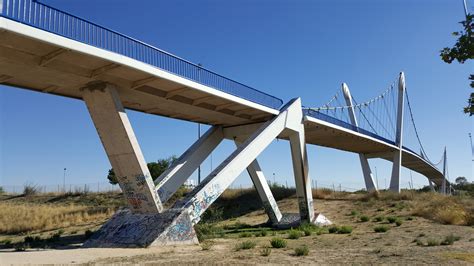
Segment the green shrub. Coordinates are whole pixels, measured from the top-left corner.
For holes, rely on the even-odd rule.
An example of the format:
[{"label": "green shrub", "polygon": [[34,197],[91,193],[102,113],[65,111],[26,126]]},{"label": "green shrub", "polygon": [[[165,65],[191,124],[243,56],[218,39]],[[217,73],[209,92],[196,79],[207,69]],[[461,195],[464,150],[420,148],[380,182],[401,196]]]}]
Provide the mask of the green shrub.
[{"label": "green shrub", "polygon": [[374,228],[374,231],[378,233],[385,232],[386,232],[390,229],[388,228],[390,227],[383,225],[379,226],[375,226]]},{"label": "green shrub", "polygon": [[274,248],[285,248],[287,245],[287,241],[281,238],[276,237],[276,238],[271,239],[270,242],[271,246]]},{"label": "green shrub", "polygon": [[23,190],[23,195],[25,196],[29,196],[36,195],[39,191],[39,190],[36,185],[30,184],[25,184]]},{"label": "green shrub", "polygon": [[382,222],[384,219],[384,217],[382,216],[378,216],[374,218],[374,222]]},{"label": "green shrub", "polygon": [[451,245],[456,241],[460,240],[460,237],[458,236],[454,236],[453,234],[449,234],[451,235],[446,236],[444,240],[441,243],[441,245]]},{"label": "green shrub", "polygon": [[311,236],[313,231],[309,229],[305,229],[307,228],[303,229],[303,232],[305,236]]},{"label": "green shrub", "polygon": [[295,255],[298,256],[307,256],[309,253],[309,248],[305,245],[298,247],[294,249]]},{"label": "green shrub", "polygon": [[390,216],[392,217],[387,217],[387,221],[390,223],[395,223],[397,219],[396,217]]},{"label": "green shrub", "polygon": [[239,234],[239,238],[245,238],[250,237],[253,235],[249,232],[242,232]]},{"label": "green shrub", "polygon": [[436,246],[440,245],[440,242],[437,240],[433,238],[431,238],[427,240],[427,246]]},{"label": "green shrub", "polygon": [[268,235],[268,231],[264,229],[260,230],[259,232],[255,233],[255,236],[258,237],[264,237]]},{"label": "green shrub", "polygon": [[198,224],[194,226],[195,231],[198,239],[199,241],[203,241],[206,239],[218,237],[222,237],[224,236],[224,232],[222,228],[222,227],[215,226],[214,224],[204,223],[198,223]]},{"label": "green shrub", "polygon": [[353,228],[350,226],[341,226],[340,228],[339,226],[337,233],[340,234],[350,234],[352,232]]},{"label": "green shrub", "polygon": [[208,241],[204,241],[200,243],[201,245],[202,250],[210,250],[214,244],[214,242],[212,241],[206,240]]},{"label": "green shrub", "polygon": [[339,232],[338,231],[338,227],[336,226],[333,226],[329,227],[328,232],[331,234]]},{"label": "green shrub", "polygon": [[401,219],[397,219],[395,222],[397,226],[401,226],[403,222],[402,221]]},{"label": "green shrub", "polygon": [[85,238],[87,239],[91,237],[94,233],[94,232],[90,230],[86,230],[84,234]]},{"label": "green shrub", "polygon": [[235,246],[235,250],[238,251],[244,249],[252,249],[256,246],[256,242],[255,241],[247,240],[248,241],[244,241],[239,243]]},{"label": "green shrub", "polygon": [[302,235],[303,233],[301,231],[297,230],[291,229],[288,234],[288,238],[291,239],[299,239]]},{"label": "green shrub", "polygon": [[201,221],[203,223],[215,223],[223,220],[224,214],[224,209],[222,208],[218,208],[212,207],[208,209],[202,214]]},{"label": "green shrub", "polygon": [[29,248],[30,248],[28,244],[24,243],[20,243],[16,245],[15,244],[14,250],[18,252],[20,252],[24,251]]},{"label": "green shrub", "polygon": [[415,240],[416,244],[419,246],[424,246],[424,244],[422,240],[418,238],[416,239]]},{"label": "green shrub", "polygon": [[359,212],[354,210],[352,211],[351,211],[350,215],[353,216],[355,216],[359,214]]},{"label": "green shrub", "polygon": [[366,222],[369,221],[369,217],[365,215],[364,215],[360,217],[360,221],[362,222]]},{"label": "green shrub", "polygon": [[271,253],[271,248],[267,247],[265,247],[260,250],[260,254],[261,256],[265,256],[265,257],[270,255]]}]

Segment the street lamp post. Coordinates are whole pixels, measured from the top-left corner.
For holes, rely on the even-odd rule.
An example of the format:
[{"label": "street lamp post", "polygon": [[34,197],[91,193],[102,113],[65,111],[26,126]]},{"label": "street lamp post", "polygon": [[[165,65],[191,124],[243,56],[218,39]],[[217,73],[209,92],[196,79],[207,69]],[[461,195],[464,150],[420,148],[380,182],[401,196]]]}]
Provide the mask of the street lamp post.
[{"label": "street lamp post", "polygon": [[66,192],[65,185],[66,181],[65,183],[66,177],[66,170],[68,169],[64,168],[63,171],[63,191]]}]

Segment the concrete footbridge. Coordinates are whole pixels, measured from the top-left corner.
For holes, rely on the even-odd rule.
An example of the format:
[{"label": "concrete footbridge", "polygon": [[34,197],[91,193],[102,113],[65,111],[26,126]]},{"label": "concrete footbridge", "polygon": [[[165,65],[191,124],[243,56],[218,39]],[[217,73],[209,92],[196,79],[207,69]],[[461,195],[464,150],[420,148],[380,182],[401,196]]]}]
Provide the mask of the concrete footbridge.
[{"label": "concrete footbridge", "polygon": [[[421,152],[417,153],[403,146],[403,130],[406,119],[417,133],[402,72],[388,89],[378,96],[365,102],[357,103],[346,85],[326,105],[318,107],[302,107],[301,99],[296,98],[286,103],[278,98],[240,83],[147,44],[34,0],[0,0],[0,84],[83,100],[88,110],[129,205],[129,209],[120,211],[84,245],[89,246],[144,246],[174,243],[192,243],[197,242],[193,228],[202,214],[243,171],[248,171],[272,224],[279,226],[291,225],[303,221],[325,224],[330,222],[322,215],[314,212],[306,144],[318,145],[358,153],[367,190],[378,191],[368,162],[369,158],[381,158],[393,162],[390,190],[400,192],[400,171],[402,165],[427,177],[433,189],[445,193],[450,184],[446,179],[446,167],[441,170],[427,158],[417,132]],[[127,116],[125,109],[210,125],[210,129],[176,160],[174,164],[156,180],[152,180],[139,145]],[[289,140],[300,214],[281,214],[257,160],[258,156],[275,138]],[[236,149],[213,171],[181,201],[166,210],[163,205],[191,175],[219,144],[226,139],[235,142]],[[441,160],[446,166],[446,153]],[[408,105],[409,115],[403,114]]]}]

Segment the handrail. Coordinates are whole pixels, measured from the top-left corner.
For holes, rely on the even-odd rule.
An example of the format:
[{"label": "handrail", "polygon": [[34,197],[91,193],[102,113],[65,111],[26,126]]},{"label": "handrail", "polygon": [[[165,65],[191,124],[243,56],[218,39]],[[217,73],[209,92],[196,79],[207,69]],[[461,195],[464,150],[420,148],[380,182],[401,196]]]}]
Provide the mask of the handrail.
[{"label": "handrail", "polygon": [[283,104],[282,100],[278,98],[228,78],[155,47],[130,37],[50,6],[33,0],[0,0],[0,16],[77,41],[126,56],[154,66],[168,72],[227,93],[273,109],[278,109]]}]

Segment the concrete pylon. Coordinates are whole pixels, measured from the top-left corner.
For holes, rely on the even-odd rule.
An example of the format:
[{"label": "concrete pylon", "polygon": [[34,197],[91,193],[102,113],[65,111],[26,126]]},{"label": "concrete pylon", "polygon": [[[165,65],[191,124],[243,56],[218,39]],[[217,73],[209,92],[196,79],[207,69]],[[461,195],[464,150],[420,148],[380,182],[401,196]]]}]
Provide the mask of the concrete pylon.
[{"label": "concrete pylon", "polygon": [[117,180],[131,210],[138,213],[157,213],[161,212],[163,208],[159,197],[154,188],[154,184],[141,150],[121,101],[119,95],[115,86],[104,82],[92,82],[82,89],[82,95],[101,140],[111,164],[117,177]]},{"label": "concrete pylon", "polygon": [[394,152],[393,159],[393,164],[390,185],[390,191],[400,193],[400,176],[401,170],[402,152],[403,122],[404,105],[405,87],[405,77],[402,71],[399,76],[398,89],[398,94],[397,117],[397,123],[395,141],[395,145],[398,149]]},{"label": "concrete pylon", "polygon": [[443,155],[443,179],[441,187],[441,193],[443,194],[447,194],[447,182],[446,178],[447,172],[447,152],[446,147],[445,147]]},{"label": "concrete pylon", "polygon": [[[370,167],[367,157],[363,154],[359,154],[359,157],[364,177],[364,178],[365,183],[367,192],[378,191],[378,189],[374,181],[374,178],[372,173]],[[343,83],[342,86],[343,95],[344,95],[347,106],[349,106],[348,110],[349,112],[349,117],[351,121],[352,125],[353,125],[358,128],[358,122],[356,117],[353,103],[351,94],[349,89],[346,83]]]}]

